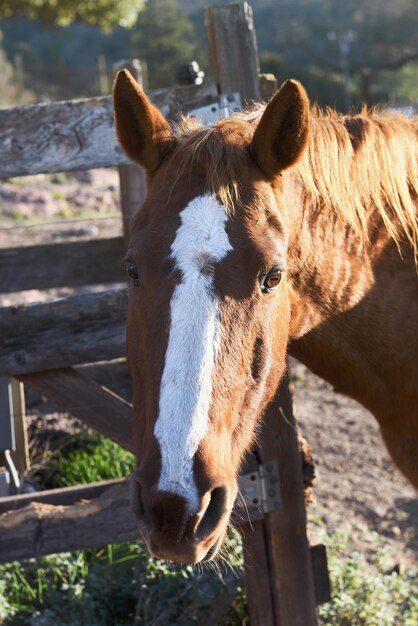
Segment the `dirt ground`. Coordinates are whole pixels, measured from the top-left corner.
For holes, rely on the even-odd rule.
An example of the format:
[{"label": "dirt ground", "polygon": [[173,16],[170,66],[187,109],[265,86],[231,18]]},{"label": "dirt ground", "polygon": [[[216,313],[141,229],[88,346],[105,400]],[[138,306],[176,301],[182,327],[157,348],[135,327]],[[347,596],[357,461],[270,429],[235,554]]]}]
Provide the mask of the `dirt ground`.
[{"label": "dirt ground", "polygon": [[296,412],[301,431],[311,446],[315,461],[317,480],[314,490],[315,502],[309,509],[311,542],[315,543],[319,528],[312,521],[322,518],[328,532],[338,528],[346,528],[350,535],[350,549],[364,552],[371,560],[379,547],[386,546],[389,552],[391,565],[398,568],[418,563],[418,495],[413,488],[395,467],[383,443],[377,423],[372,415],[355,401],[335,392],[329,384],[317,377],[303,365],[293,360]]},{"label": "dirt ground", "polygon": [[[371,557],[382,544],[388,547],[393,567],[403,567],[409,564],[418,565],[418,495],[395,468],[382,442],[376,422],[370,414],[355,402],[334,392],[328,384],[315,376],[300,363],[293,362],[293,376],[295,383],[296,411],[301,430],[312,448],[316,464],[317,480],[315,490],[315,503],[309,507],[309,529],[311,544],[321,539],[321,532],[346,527],[350,536],[350,549],[360,551]],[[54,180],[43,177],[0,183],[0,247],[6,247],[101,236],[114,236],[121,231],[121,222],[117,218],[117,173],[114,169],[97,171]],[[109,376],[111,387],[122,390],[122,395],[130,394],[126,371],[119,366],[120,375],[116,377],[102,372],[101,377]],[[45,299],[45,293],[25,292],[24,296],[12,294],[3,297],[2,304],[7,305],[21,300],[32,301]],[[28,218],[40,222],[54,222],[49,227],[25,226]],[[62,290],[51,295],[66,295],[66,291]]]}]

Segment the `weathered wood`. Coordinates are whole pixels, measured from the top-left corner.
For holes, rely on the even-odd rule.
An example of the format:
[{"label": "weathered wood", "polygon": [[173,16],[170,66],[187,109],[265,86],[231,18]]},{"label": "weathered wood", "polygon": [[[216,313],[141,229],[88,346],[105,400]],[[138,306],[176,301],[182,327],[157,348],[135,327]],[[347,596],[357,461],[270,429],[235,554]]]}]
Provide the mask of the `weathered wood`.
[{"label": "weathered wood", "polygon": [[[106,97],[29,105],[8,109],[0,110],[0,179],[24,175],[114,166],[131,162],[119,149],[114,130],[112,98]],[[179,111],[187,112],[192,109],[214,101],[217,97],[216,86],[212,83],[208,82],[198,86],[190,86],[156,90],[149,93],[150,97],[168,119],[175,121],[179,118]]]},{"label": "weathered wood", "polygon": [[94,239],[78,241],[0,249],[0,293],[8,293],[33,289],[49,289],[57,287],[76,287],[93,284],[122,282],[126,278],[122,261],[125,251],[125,245],[122,237],[104,239]]},{"label": "weathered wood", "polygon": [[0,452],[5,450],[12,449],[15,444],[13,416],[11,412],[10,385],[10,381],[8,375],[0,376]]},{"label": "weathered wood", "polygon": [[112,486],[124,483],[124,479],[113,479],[84,485],[53,489],[4,497],[0,499],[0,514],[10,511],[14,511],[25,507],[32,503],[50,504],[56,506],[64,505],[66,506],[74,504],[83,500],[88,500],[99,496],[107,489]]},{"label": "weathered wood", "polygon": [[260,95],[261,99],[266,102],[274,95],[278,88],[278,83],[276,77],[272,74],[268,74],[264,73],[259,75]]},{"label": "weathered wood", "polygon": [[[138,528],[130,507],[130,478],[120,481],[106,481],[102,483],[19,496],[7,497],[0,501],[0,563],[31,558],[54,553],[139,539]],[[267,617],[265,621],[260,621],[259,626],[273,626],[274,622],[267,621]],[[254,560],[256,572],[261,573],[261,564]],[[267,616],[267,611],[260,614]]]},{"label": "weathered wood", "polygon": [[0,516],[0,562],[26,559],[59,552],[105,545],[111,543],[138,540],[138,528],[129,504],[129,479],[122,484],[109,487],[98,498],[67,506],[56,506],[38,503],[34,503],[22,509],[6,512]]},{"label": "weathered wood", "polygon": [[26,425],[26,419],[25,398],[24,387],[23,383],[13,377],[10,381],[11,408],[13,417],[15,444],[14,449],[10,450],[13,462],[19,474],[23,474],[29,467],[29,456],[28,437]]},{"label": "weathered wood", "polygon": [[0,308],[0,375],[15,375],[65,367],[102,360],[110,360],[124,356],[125,350],[125,325],[127,300],[126,289],[113,289],[108,291],[64,298],[52,302],[23,305]]},{"label": "weathered wood", "polygon": [[71,368],[60,369],[21,375],[18,378],[30,388],[34,388],[61,409],[66,411],[81,420],[88,426],[108,437],[126,449],[133,452],[132,423],[132,405],[121,398],[116,394],[75,370]]},{"label": "weathered wood", "polygon": [[9,481],[10,481],[8,473],[6,469],[2,466],[0,466],[0,503],[3,498],[4,497],[8,497],[9,491]]},{"label": "weathered wood", "polygon": [[265,530],[264,525],[261,521],[255,521],[252,525],[244,524],[240,529],[242,539],[244,556],[245,574],[247,589],[247,597],[249,612],[251,626],[279,626],[274,617],[274,609],[270,577],[270,569],[267,556]]},{"label": "weathered wood", "polygon": [[[146,193],[146,186],[145,171],[138,165],[133,163],[128,165],[118,165],[120,193],[120,203],[123,220],[124,237],[127,244],[129,242],[130,224],[133,217],[144,200]],[[133,59],[120,62],[113,67],[114,73],[122,69],[128,69],[142,89],[143,87],[143,78],[142,65],[140,59]]]},{"label": "weathered wood", "polygon": [[256,37],[253,20],[252,10],[248,2],[237,4],[213,5],[207,8],[205,14],[205,22],[209,53],[209,58],[211,73],[218,85],[222,93],[239,92],[243,103],[260,99],[259,72],[259,64]]},{"label": "weathered wood", "polygon": [[304,497],[302,465],[298,445],[298,436],[296,423],[293,413],[293,401],[288,376],[286,375],[274,400],[270,405],[264,417],[260,445],[257,451],[259,459],[263,463],[276,459],[278,463],[282,505],[280,509],[269,512],[263,522],[265,529],[275,613],[276,625],[285,626],[316,626],[315,597],[312,562],[306,532],[306,515]]},{"label": "weathered wood", "polygon": [[327,563],[327,559],[326,546],[322,544],[318,544],[314,546],[311,546],[310,550],[312,563],[314,581],[315,591],[315,600],[317,605],[331,601],[331,587]]}]

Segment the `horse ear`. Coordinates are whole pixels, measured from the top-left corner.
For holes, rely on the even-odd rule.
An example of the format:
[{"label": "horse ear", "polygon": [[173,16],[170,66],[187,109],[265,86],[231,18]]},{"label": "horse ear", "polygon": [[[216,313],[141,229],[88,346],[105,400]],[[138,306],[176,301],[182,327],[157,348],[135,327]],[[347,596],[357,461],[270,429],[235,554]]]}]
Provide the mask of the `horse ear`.
[{"label": "horse ear", "polygon": [[115,123],[116,131],[120,145],[129,158],[137,162],[148,171],[153,171],[158,167],[165,154],[173,148],[176,142],[174,135],[167,121],[157,108],[150,102],[130,73],[126,70],[120,70],[116,77],[113,92]]},{"label": "horse ear", "polygon": [[293,165],[298,161],[307,145],[309,134],[309,99],[303,87],[297,80],[287,80],[276,93],[267,105],[255,131],[254,135],[249,147],[250,153],[266,176],[271,179],[281,171]]}]

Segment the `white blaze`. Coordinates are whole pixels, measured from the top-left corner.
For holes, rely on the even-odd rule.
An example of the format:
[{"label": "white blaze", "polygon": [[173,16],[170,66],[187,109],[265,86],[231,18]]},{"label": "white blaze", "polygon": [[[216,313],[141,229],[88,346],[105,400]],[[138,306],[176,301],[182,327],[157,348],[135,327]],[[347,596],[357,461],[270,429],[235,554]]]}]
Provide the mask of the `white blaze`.
[{"label": "white blaze", "polygon": [[193,458],[207,431],[212,390],[212,372],[219,345],[220,335],[219,308],[213,285],[213,264],[223,259],[232,248],[229,242],[225,226],[227,218],[225,209],[213,194],[196,198],[180,213],[181,223],[171,247],[171,255],[182,275],[181,281],[175,288],[170,305],[171,317],[168,344],[161,384],[158,419],[155,424],[155,434],[161,449],[162,467],[158,489],[176,493],[185,497],[194,508],[198,506],[198,496],[193,474]]}]

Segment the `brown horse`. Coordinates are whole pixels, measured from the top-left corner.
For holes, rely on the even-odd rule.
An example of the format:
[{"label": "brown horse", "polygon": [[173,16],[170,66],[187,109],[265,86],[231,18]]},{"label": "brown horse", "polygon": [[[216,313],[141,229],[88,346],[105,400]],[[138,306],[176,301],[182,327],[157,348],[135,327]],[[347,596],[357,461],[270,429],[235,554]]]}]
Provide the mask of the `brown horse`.
[{"label": "brown horse", "polygon": [[401,471],[418,488],[418,292],[416,268],[417,245],[418,147],[418,121],[388,114],[365,113],[352,117],[310,110],[307,95],[298,81],[287,81],[266,106],[218,122],[209,128],[201,128],[195,120],[184,120],[175,133],[125,70],[117,76],[114,92],[116,127],[120,143],[127,155],[147,170],[148,195],[132,226],[126,269],[131,278],[126,348],[134,389],[135,446],[139,465],[134,478],[134,506],[144,538],[153,555],[185,563],[211,559],[221,544],[237,492],[237,477],[243,456],[251,446],[260,420],[283,375],[287,350],[342,392],[358,400],[375,415],[389,451]]}]

